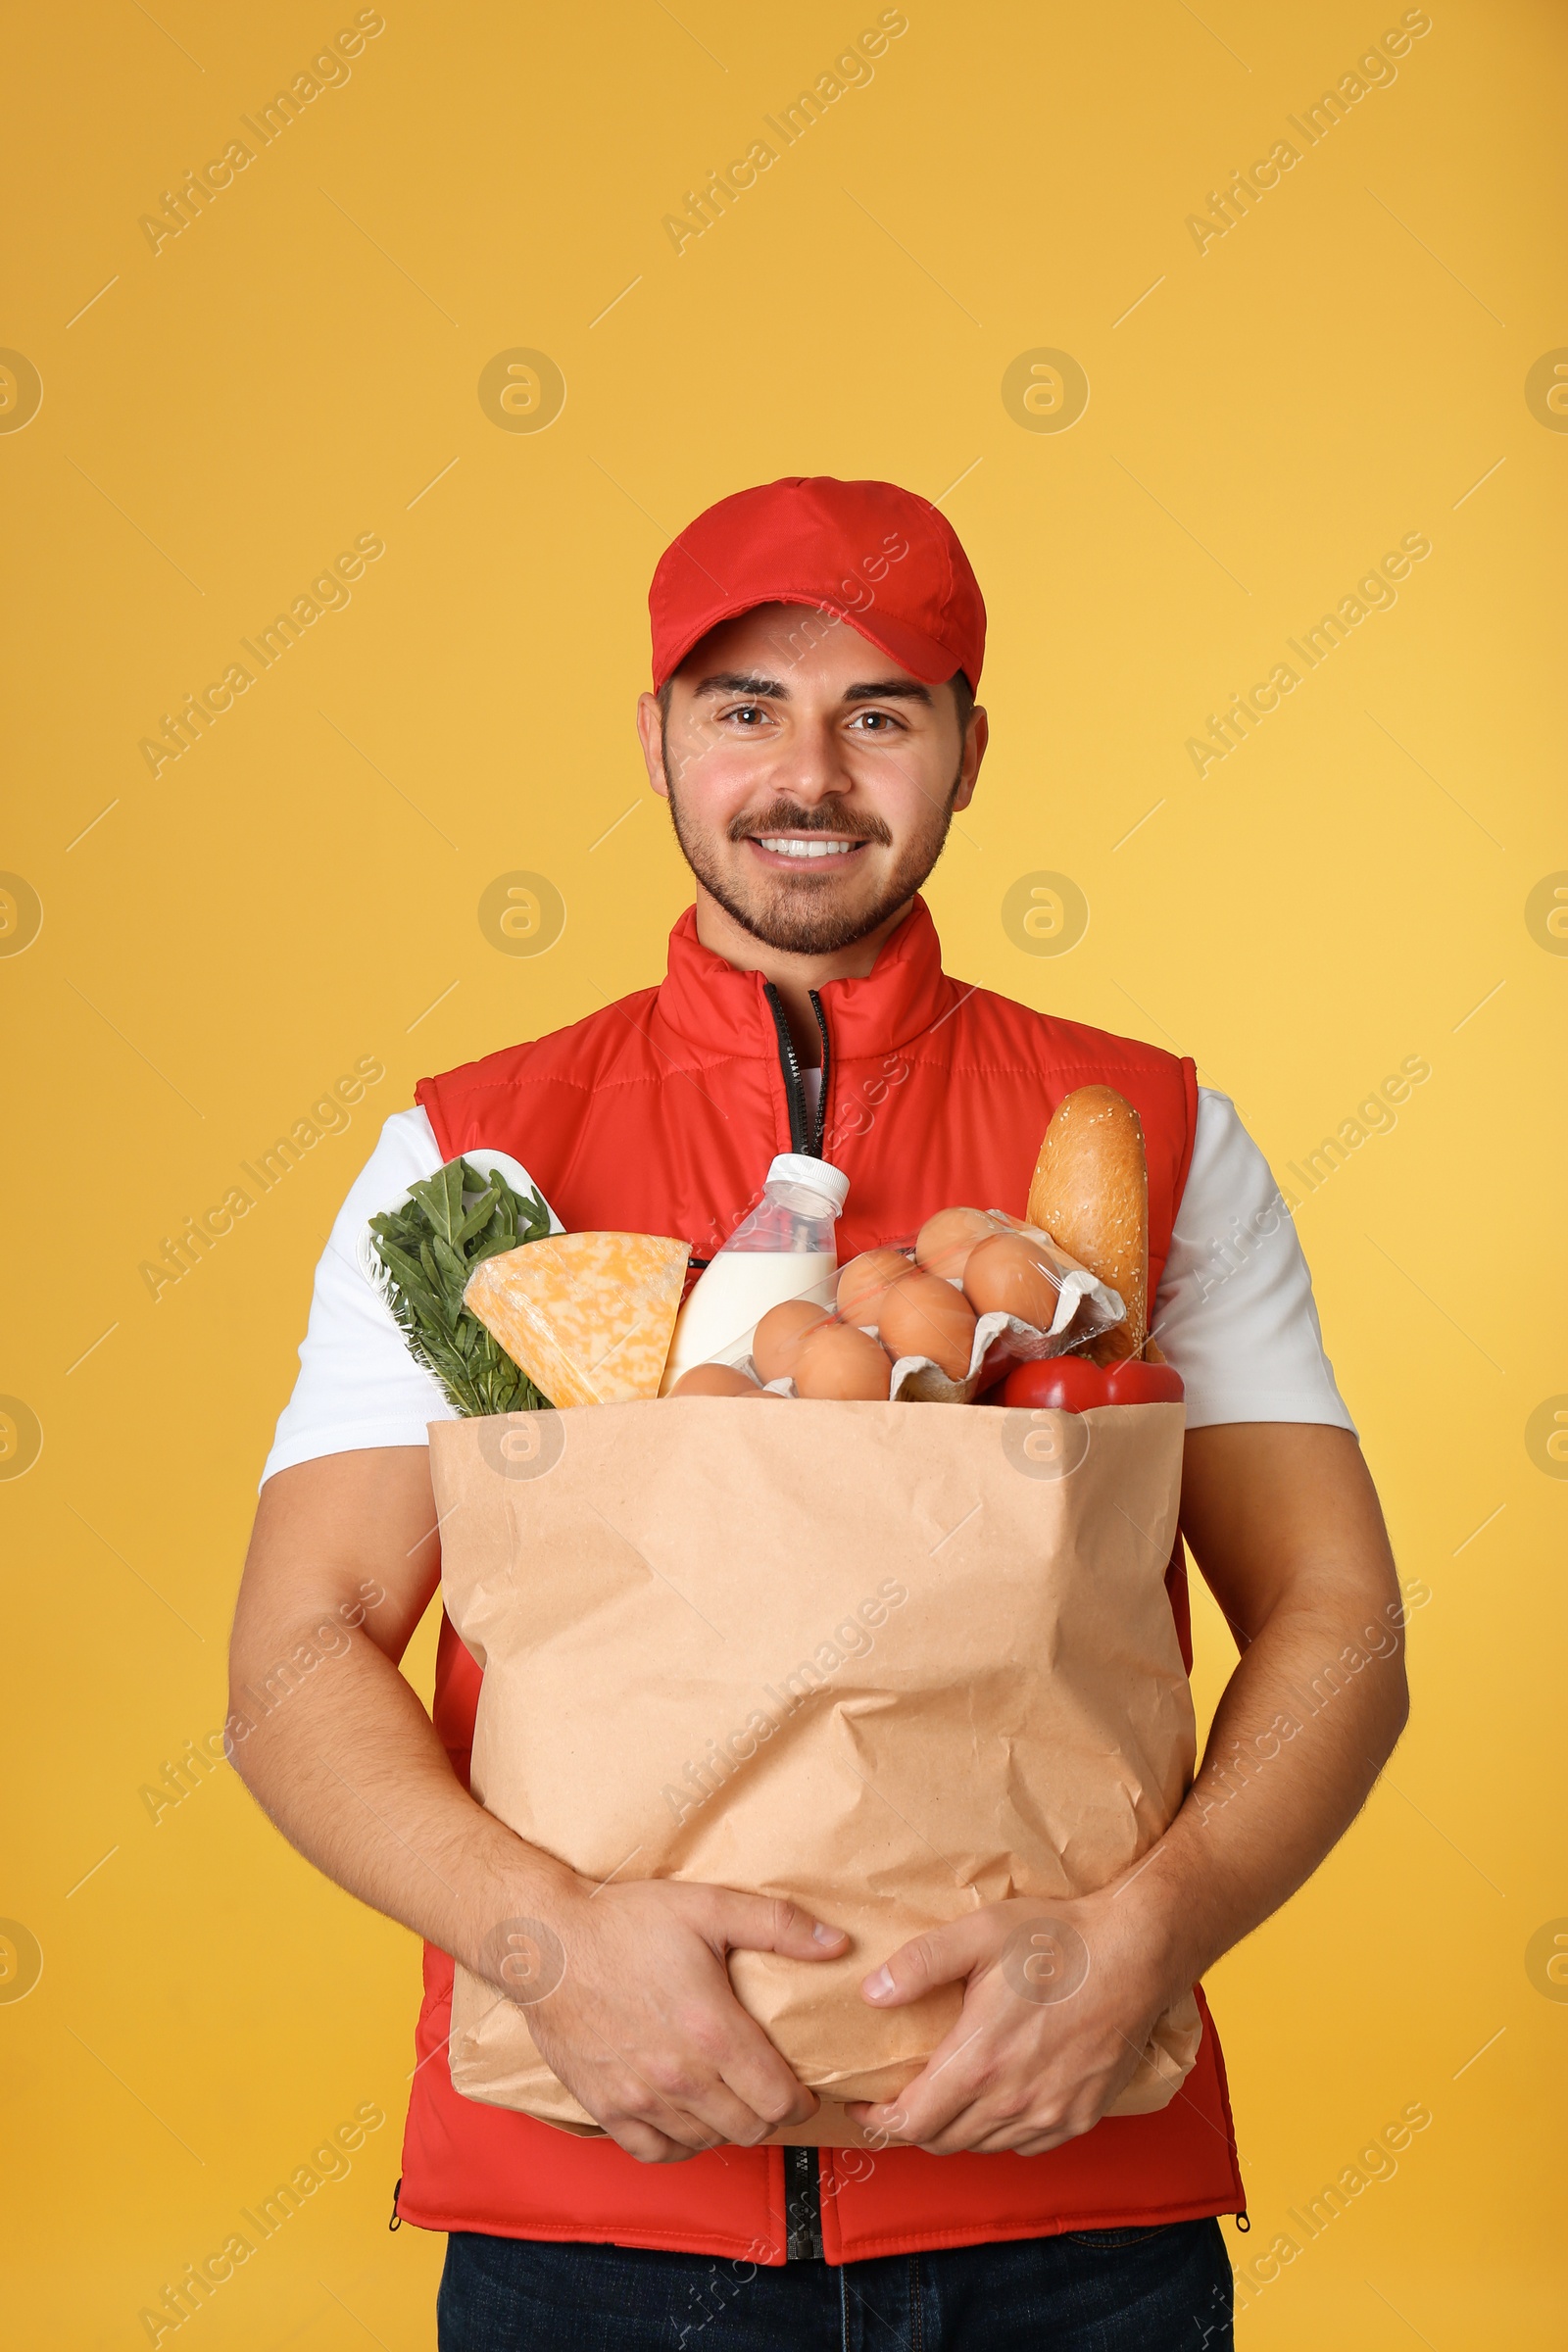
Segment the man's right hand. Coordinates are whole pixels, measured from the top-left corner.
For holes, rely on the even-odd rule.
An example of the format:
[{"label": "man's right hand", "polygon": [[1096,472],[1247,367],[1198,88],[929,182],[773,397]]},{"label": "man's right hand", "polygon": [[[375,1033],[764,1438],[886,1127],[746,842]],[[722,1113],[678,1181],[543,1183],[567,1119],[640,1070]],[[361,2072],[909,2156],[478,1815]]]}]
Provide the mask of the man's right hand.
[{"label": "man's right hand", "polygon": [[[837,1958],[846,1948],[847,1936],[788,1902],[712,1886],[655,1880],[590,1888],[579,1880],[551,1902],[547,1925],[561,1946],[546,1965],[547,1980],[564,1963],[559,1983],[541,1997],[521,2000],[530,2034],[552,2070],[616,2143],[641,2162],[677,2162],[720,2143],[754,2144],[778,2126],[806,2121],[819,2105],[734,1996],[725,1957],[733,1949],[771,1951],[798,1962]],[[520,1998],[505,1962],[504,1928],[486,1939],[481,1966],[502,1993]]]}]

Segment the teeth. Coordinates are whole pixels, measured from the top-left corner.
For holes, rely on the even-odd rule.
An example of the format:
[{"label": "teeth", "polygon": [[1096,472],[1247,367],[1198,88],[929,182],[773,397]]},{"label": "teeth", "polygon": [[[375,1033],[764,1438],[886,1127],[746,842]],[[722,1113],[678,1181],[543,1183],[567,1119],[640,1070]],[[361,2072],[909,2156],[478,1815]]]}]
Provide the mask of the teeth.
[{"label": "teeth", "polygon": [[802,858],[817,858],[846,855],[858,845],[842,839],[813,838],[809,840],[764,838],[760,845],[775,854]]}]

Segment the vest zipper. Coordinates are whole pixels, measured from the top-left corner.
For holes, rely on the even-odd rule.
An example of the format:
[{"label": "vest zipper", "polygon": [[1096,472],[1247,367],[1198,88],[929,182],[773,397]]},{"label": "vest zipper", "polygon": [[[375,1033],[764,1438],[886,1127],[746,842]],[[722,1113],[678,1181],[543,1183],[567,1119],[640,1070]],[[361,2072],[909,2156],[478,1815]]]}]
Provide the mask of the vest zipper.
[{"label": "vest zipper", "polygon": [[828,1029],[821,1002],[816,992],[810,991],[809,999],[819,1031],[822,1050],[820,1086],[818,1096],[813,1152],[816,1156],[822,1156],[831,1074],[831,1049]]},{"label": "vest zipper", "polygon": [[403,2182],[400,2175],[394,2188],[392,2206],[392,2213],[387,2226],[389,2231],[396,2231],[402,2227],[402,2219],[398,2209],[398,2200]]},{"label": "vest zipper", "polygon": [[825,2259],[821,2228],[819,2160],[816,2148],[808,2146],[788,2146],[783,2149],[786,2198],[786,2261]]},{"label": "vest zipper", "polygon": [[818,993],[808,992],[822,1041],[821,1083],[814,1121],[808,1121],[804,1079],[781,997],[772,983],[764,983],[764,994],[773,1017],[789,1113],[791,1152],[821,1157],[831,1070],[829,1034]]}]

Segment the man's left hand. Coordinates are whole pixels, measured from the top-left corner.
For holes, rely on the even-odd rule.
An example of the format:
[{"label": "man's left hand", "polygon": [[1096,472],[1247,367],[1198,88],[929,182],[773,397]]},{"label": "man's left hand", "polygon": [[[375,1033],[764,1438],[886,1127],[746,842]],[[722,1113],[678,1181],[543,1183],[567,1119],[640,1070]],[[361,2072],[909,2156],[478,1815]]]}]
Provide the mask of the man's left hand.
[{"label": "man's left hand", "polygon": [[1157,1909],[1130,1877],[1114,1889],[1068,1901],[1011,1897],[906,1942],[861,1985],[862,1995],[877,2008],[903,2006],[941,1984],[962,1981],[966,1986],[961,2015],[920,2073],[893,2102],[852,2102],[847,2111],[866,2132],[942,2154],[965,2151],[1041,2154],[1093,2129],[1132,2076],[1156,2017],[1189,1986]]}]

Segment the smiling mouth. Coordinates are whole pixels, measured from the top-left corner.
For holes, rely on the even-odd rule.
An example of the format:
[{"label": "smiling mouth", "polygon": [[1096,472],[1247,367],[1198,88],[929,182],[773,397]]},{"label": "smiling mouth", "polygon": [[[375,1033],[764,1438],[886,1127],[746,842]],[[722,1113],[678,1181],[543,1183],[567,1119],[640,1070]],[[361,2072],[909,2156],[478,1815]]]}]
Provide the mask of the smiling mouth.
[{"label": "smiling mouth", "polygon": [[779,858],[802,861],[847,858],[868,846],[864,840],[837,835],[816,834],[806,838],[782,836],[747,836],[756,849]]}]

